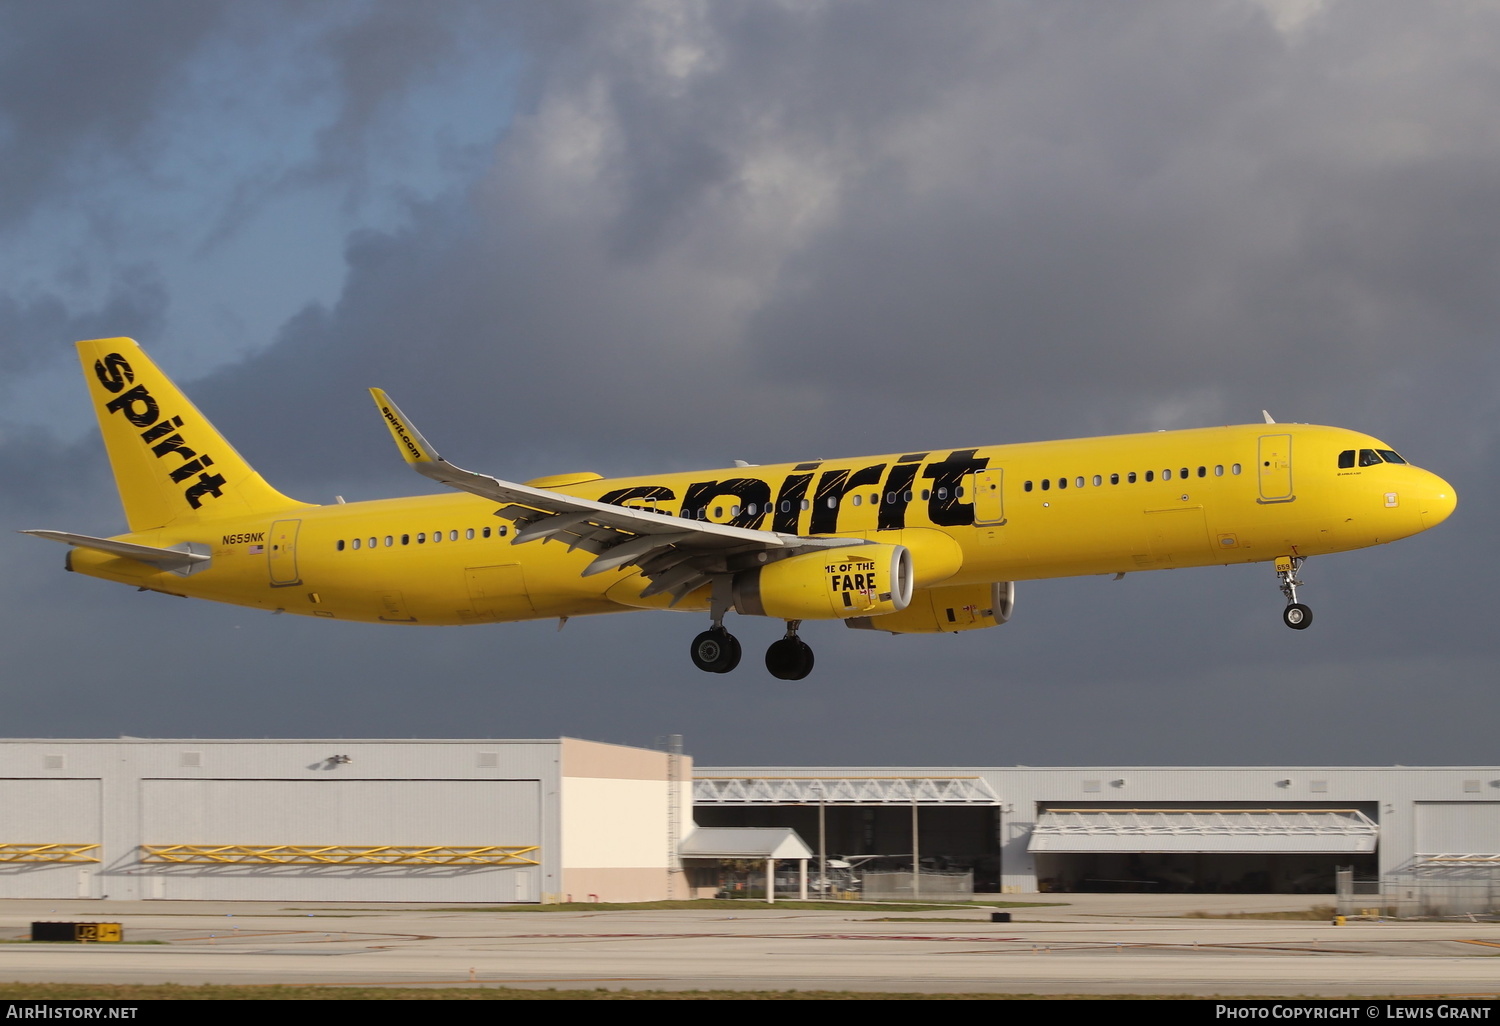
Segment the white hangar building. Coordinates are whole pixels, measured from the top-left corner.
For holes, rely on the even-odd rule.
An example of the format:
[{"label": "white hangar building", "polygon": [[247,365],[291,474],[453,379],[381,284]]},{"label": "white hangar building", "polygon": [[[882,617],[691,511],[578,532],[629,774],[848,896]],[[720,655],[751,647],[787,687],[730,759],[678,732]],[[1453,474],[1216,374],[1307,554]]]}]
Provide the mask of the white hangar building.
[{"label": "white hangar building", "polygon": [[1353,867],[1356,878],[1368,881],[1403,874],[1500,867],[1500,767],[1110,767],[1065,768],[797,767],[700,767],[695,774],[694,820],[701,826],[791,826],[814,848],[823,850],[842,856],[885,855],[893,865],[916,850],[925,870],[973,870],[976,890],[1009,892],[1115,890],[1332,893],[1335,867]]},{"label": "white hangar building", "polygon": [[677,890],[681,878],[672,851],[688,815],[690,762],[663,752],[565,738],[556,740],[10,740],[0,741],[0,897],[107,897],[117,899],[362,900],[488,903],[659,898]]},{"label": "white hangar building", "polygon": [[[681,754],[578,740],[122,740],[0,739],[0,897],[461,902],[633,901],[710,894],[723,883],[714,868],[723,857],[754,887],[747,852],[812,851],[900,871],[918,854],[923,871],[969,871],[980,892],[1053,890],[1332,891],[1335,867],[1351,867],[1363,881],[1414,873],[1500,871],[1500,767],[1209,767],[961,768],[941,767],[713,767],[697,769]],[[796,877],[796,864],[782,864],[783,878]]]}]

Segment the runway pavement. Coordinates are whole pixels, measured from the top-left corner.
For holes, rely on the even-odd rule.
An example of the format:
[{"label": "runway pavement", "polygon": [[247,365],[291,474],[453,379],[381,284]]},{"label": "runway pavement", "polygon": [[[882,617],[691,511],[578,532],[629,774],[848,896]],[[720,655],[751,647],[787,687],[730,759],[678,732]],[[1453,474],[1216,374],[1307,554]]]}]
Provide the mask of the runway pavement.
[{"label": "runway pavement", "polygon": [[1040,895],[1065,906],[1012,910],[1013,923],[991,924],[987,909],[904,915],[846,911],[807,911],[747,904],[744,910],[562,912],[446,910],[414,906],[192,902],[0,901],[0,939],[26,938],[32,920],[120,921],[128,944],[0,944],[0,981],[158,983],[464,985],[577,988],[840,990],[866,991],[1289,996],[1500,996],[1500,923],[1328,923],[1178,918],[1189,912],[1304,907],[1331,902],[1328,897],[1189,895]]}]

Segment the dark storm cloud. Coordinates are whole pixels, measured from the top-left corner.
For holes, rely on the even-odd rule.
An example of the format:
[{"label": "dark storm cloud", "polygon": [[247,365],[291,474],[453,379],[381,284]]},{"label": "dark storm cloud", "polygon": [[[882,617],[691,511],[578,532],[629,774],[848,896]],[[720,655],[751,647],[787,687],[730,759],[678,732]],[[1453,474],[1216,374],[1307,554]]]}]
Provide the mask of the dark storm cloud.
[{"label": "dark storm cloud", "polygon": [[0,291],[0,357],[11,376],[3,384],[12,387],[32,364],[73,357],[58,340],[76,340],[123,335],[150,338],[160,332],[169,300],[163,282],[147,267],[123,267],[100,302],[87,306],[75,297],[65,297],[55,292],[21,298]]},{"label": "dark storm cloud", "polygon": [[104,162],[114,162],[122,169],[135,156],[143,136],[158,115],[198,45],[222,23],[227,5],[209,0],[134,0],[130,3],[71,0],[37,3],[11,1],[0,6],[0,226],[27,215],[38,203],[62,198],[80,183],[78,172]]},{"label": "dark storm cloud", "polygon": [[[904,6],[718,4],[696,7],[593,7],[579,25],[536,27],[516,18],[492,30],[529,48],[518,90],[528,99],[484,179],[468,194],[413,210],[410,228],[351,241],[348,288],[335,309],[297,319],[266,360],[309,377],[295,406],[372,379],[402,382],[414,414],[437,407],[444,432],[501,418],[509,439],[583,453],[625,424],[644,452],[677,446],[682,460],[723,460],[724,446],[767,459],[851,451],[970,438],[978,403],[993,440],[1246,419],[1267,404],[1301,420],[1345,417],[1395,369],[1483,345],[1498,312],[1500,186],[1488,171],[1500,156],[1475,92],[1500,93],[1476,35],[1500,36],[1494,17],[1451,7],[1409,18],[1399,6],[1334,5],[1286,34],[1255,4],[1100,7],[1092,4]],[[402,23],[398,14],[340,38],[346,68],[372,66]],[[398,66],[388,82],[348,73],[349,95],[386,96],[413,72]],[[1423,55],[1408,63],[1381,61],[1386,51]],[[330,420],[325,437],[353,441]]]}]

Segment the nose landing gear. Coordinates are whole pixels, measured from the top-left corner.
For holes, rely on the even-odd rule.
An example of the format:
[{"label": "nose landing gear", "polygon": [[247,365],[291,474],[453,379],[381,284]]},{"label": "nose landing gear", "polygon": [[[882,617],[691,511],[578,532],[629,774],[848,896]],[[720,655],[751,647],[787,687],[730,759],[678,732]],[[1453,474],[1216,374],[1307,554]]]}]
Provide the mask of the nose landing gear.
[{"label": "nose landing gear", "polygon": [[800,680],[808,676],[814,664],[813,650],[797,635],[801,620],[787,621],[787,633],[783,638],[773,643],[767,650],[765,660],[768,671],[776,678],[786,680]]},{"label": "nose landing gear", "polygon": [[1297,572],[1305,561],[1305,557],[1295,556],[1285,556],[1276,558],[1276,571],[1280,584],[1280,588],[1288,603],[1283,612],[1283,621],[1288,628],[1299,630],[1305,629],[1311,624],[1313,617],[1311,609],[1307,606],[1298,602],[1297,588],[1304,583],[1297,578]]}]

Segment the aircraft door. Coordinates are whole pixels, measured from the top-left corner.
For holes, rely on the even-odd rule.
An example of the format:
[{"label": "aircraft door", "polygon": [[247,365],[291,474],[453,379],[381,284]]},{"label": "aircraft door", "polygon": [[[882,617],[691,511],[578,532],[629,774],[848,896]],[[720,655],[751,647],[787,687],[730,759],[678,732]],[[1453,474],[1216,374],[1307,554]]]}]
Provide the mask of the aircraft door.
[{"label": "aircraft door", "polygon": [[973,476],[975,524],[980,525],[996,525],[1005,523],[1003,509],[1003,468],[989,468],[975,472]]},{"label": "aircraft door", "polygon": [[1290,434],[1260,435],[1258,451],[1258,461],[1259,503],[1293,502],[1291,450],[1292,439]]},{"label": "aircraft door", "polygon": [[279,520],[272,524],[266,549],[270,582],[274,588],[301,584],[296,563],[296,540],[301,520]]}]

